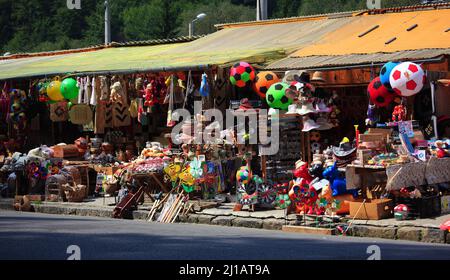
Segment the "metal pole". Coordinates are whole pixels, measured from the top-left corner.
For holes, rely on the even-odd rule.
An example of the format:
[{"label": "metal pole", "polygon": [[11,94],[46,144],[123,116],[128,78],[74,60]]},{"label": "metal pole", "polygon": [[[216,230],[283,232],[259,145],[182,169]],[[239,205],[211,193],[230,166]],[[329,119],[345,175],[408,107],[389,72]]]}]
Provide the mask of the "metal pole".
[{"label": "metal pole", "polygon": [[189,24],[189,38],[192,38],[193,36],[193,24],[192,20]]},{"label": "metal pole", "polygon": [[268,5],[267,0],[257,0],[257,21],[266,20],[267,20],[268,16]]},{"label": "metal pole", "polygon": [[109,0],[105,0],[104,5],[105,3],[105,45],[109,45],[111,42],[111,34],[110,15],[110,11]]}]

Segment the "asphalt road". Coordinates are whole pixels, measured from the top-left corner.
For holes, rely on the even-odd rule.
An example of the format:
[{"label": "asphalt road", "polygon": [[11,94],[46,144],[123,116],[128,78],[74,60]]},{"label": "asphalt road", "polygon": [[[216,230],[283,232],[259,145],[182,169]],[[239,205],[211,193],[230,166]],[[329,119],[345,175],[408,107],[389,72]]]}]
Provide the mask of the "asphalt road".
[{"label": "asphalt road", "polygon": [[66,260],[69,256],[67,249],[71,244],[80,247],[81,259],[146,259],[205,260],[290,260],[295,259],[312,260],[365,260],[371,255],[367,253],[367,248],[372,245],[379,246],[381,259],[419,259],[450,260],[450,246],[442,244],[429,244],[391,240],[334,236],[328,237],[243,228],[225,227],[203,225],[147,223],[143,221],[117,220],[86,217],[63,216],[29,213],[0,211],[0,260]]}]

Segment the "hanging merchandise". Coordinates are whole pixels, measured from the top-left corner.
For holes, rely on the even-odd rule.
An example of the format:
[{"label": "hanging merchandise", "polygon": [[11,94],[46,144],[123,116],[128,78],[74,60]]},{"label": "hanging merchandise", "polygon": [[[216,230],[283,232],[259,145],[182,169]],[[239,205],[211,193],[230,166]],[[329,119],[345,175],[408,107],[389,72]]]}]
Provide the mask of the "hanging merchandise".
[{"label": "hanging merchandise", "polygon": [[106,77],[105,76],[101,76],[100,79],[100,100],[104,101],[108,101],[110,98],[110,93],[108,85],[108,81]]},{"label": "hanging merchandise", "polygon": [[392,88],[390,82],[390,77],[392,70],[400,63],[396,62],[388,62],[381,68],[380,75],[380,80],[383,85],[390,91],[392,91]]},{"label": "hanging merchandise", "polygon": [[399,95],[407,97],[412,96],[416,94],[421,91],[424,85],[426,80],[426,76],[421,66],[417,64],[410,62],[404,62],[394,67],[391,73],[390,79],[390,83],[394,91]]},{"label": "hanging merchandise", "polygon": [[372,80],[368,87],[368,93],[371,103],[372,103],[379,107],[387,107],[394,99],[394,95],[389,92],[388,88],[385,87],[380,80],[380,77],[377,77],[373,80]]},{"label": "hanging merchandise", "polygon": [[266,100],[269,106],[274,109],[284,110],[288,110],[289,105],[291,105],[293,101],[286,96],[286,90],[290,86],[284,83],[276,83],[271,86],[268,91],[266,96]]},{"label": "hanging merchandise", "polygon": [[77,81],[75,79],[71,78],[66,78],[68,79],[64,79],[61,84],[61,90],[60,88],[61,93],[65,99],[73,99],[77,98],[79,93],[79,89],[77,85]]},{"label": "hanging merchandise", "polygon": [[25,115],[26,93],[22,90],[16,89],[12,89],[10,95],[11,100],[10,103],[9,115],[8,117],[11,122],[12,123],[15,130],[19,130],[21,131],[25,129],[27,122],[26,113]]},{"label": "hanging merchandise", "polygon": [[60,101],[64,99],[63,95],[61,93],[61,83],[59,80],[59,78],[58,78],[54,81],[53,81],[48,85],[47,90],[47,94],[50,100],[53,101]]},{"label": "hanging merchandise", "polygon": [[256,74],[254,68],[249,64],[246,62],[239,62],[232,67],[230,71],[230,80],[232,84],[238,87],[242,88],[254,81]]},{"label": "hanging merchandise", "polygon": [[119,82],[115,82],[111,87],[110,100],[111,102],[116,103],[126,103],[126,95],[123,88],[122,84]]},{"label": "hanging merchandise", "polygon": [[139,99],[135,98],[131,100],[129,109],[130,117],[133,118],[137,118],[138,116],[138,109],[139,107],[138,100]]},{"label": "hanging merchandise", "polygon": [[89,103],[90,105],[95,106],[96,106],[99,98],[98,93],[100,90],[100,85],[99,80],[94,77],[92,79],[92,88],[91,97]]},{"label": "hanging merchandise", "polygon": [[47,94],[47,89],[49,82],[45,82],[41,81],[37,84],[38,96],[39,94],[38,98],[39,102],[40,102],[44,103],[49,101],[49,98]]},{"label": "hanging merchandise", "polygon": [[169,99],[168,104],[169,102],[168,109],[166,125],[168,127],[172,127],[176,124],[172,119],[172,113],[174,109],[174,77],[173,74],[170,78],[170,83],[169,94]]},{"label": "hanging merchandise", "polygon": [[203,73],[202,76],[201,84],[200,88],[200,92],[201,96],[205,97],[209,96],[210,92],[210,89],[207,78],[208,77],[206,73]]},{"label": "hanging merchandise", "polygon": [[79,125],[83,125],[88,124],[93,120],[93,114],[92,110],[89,105],[83,104],[78,104],[72,106],[69,112],[69,116],[70,120],[73,124]]},{"label": "hanging merchandise", "polygon": [[9,113],[10,107],[10,101],[11,99],[8,93],[9,93],[9,90],[8,85],[5,81],[0,97],[0,119],[1,123],[7,122],[6,121]]},{"label": "hanging merchandise", "polygon": [[406,120],[406,109],[407,109],[405,105],[400,104],[395,107],[392,114],[392,121],[397,122],[407,121]]},{"label": "hanging merchandise", "polygon": [[259,72],[256,76],[254,84],[254,91],[259,95],[261,99],[266,99],[266,95],[270,87],[274,84],[280,82],[280,80],[278,76],[273,72],[269,71],[262,71],[264,72]]},{"label": "hanging merchandise", "polygon": [[63,101],[52,104],[50,104],[50,120],[53,122],[62,122],[67,121],[69,117],[68,112],[70,108],[67,102]]},{"label": "hanging merchandise", "polygon": [[138,98],[138,121],[141,125],[145,126],[148,125],[148,114],[144,108],[144,103],[142,98]]}]

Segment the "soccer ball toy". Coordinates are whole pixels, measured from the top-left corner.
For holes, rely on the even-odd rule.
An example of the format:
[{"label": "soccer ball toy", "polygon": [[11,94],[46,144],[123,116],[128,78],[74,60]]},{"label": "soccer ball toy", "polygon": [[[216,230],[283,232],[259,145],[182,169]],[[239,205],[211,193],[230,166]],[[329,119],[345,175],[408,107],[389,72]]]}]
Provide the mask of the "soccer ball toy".
[{"label": "soccer ball toy", "polygon": [[246,86],[246,85],[254,80],[256,75],[254,68],[249,64],[245,62],[239,62],[232,67],[230,71],[230,80],[232,84],[238,87],[242,88]]},{"label": "soccer ball toy", "polygon": [[248,184],[251,178],[250,170],[246,167],[248,166],[243,166],[237,171],[236,176],[236,180],[241,184]]},{"label": "soccer ball toy", "polygon": [[377,77],[369,84],[368,88],[368,92],[370,100],[370,101],[378,107],[385,107],[389,105],[393,100],[394,99],[394,95],[390,93],[388,89],[381,83],[380,78],[381,77]]},{"label": "soccer ball toy", "polygon": [[407,206],[403,204],[398,204],[394,209],[394,215],[397,221],[398,220],[404,220],[408,219],[409,214],[409,210],[408,206]]},{"label": "soccer ball toy", "polygon": [[412,96],[416,94],[421,91],[425,83],[426,77],[422,68],[418,65],[414,63],[409,62],[405,62],[396,66],[392,71],[390,77],[390,83],[394,91],[398,94],[405,97]]},{"label": "soccer ball toy", "polygon": [[275,84],[274,84],[270,87],[266,96],[266,100],[269,106],[274,109],[285,110],[289,109],[288,108],[290,104],[291,105],[293,101],[286,96],[286,91],[289,87],[290,86],[284,83],[277,83]]},{"label": "soccer ball toy", "polygon": [[262,99],[266,99],[266,94],[270,87],[272,85],[276,83],[280,82],[280,80],[278,76],[274,73],[269,71],[264,71],[257,74],[254,83],[254,90]]},{"label": "soccer ball toy", "polygon": [[388,90],[392,91],[392,88],[390,82],[390,77],[392,70],[400,63],[396,62],[387,62],[381,69],[380,74],[380,78],[381,82]]}]

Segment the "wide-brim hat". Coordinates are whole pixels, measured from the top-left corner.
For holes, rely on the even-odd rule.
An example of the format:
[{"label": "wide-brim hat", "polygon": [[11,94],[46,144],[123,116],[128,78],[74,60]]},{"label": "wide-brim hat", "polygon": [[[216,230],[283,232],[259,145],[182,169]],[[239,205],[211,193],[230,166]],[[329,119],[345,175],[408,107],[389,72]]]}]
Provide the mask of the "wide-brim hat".
[{"label": "wide-brim hat", "polygon": [[332,110],[332,108],[327,106],[326,105],[323,101],[322,99],[322,101],[316,104],[316,109],[315,107],[316,111],[317,111],[321,113],[330,113]]},{"label": "wide-brim hat", "polygon": [[312,77],[311,80],[312,83],[321,84],[325,84],[326,82],[326,80],[324,78],[324,73],[320,71],[315,71],[317,72],[314,72]]},{"label": "wide-brim hat", "polygon": [[289,105],[287,114],[297,114],[298,107],[297,104],[293,104]]},{"label": "wide-brim hat", "polygon": [[303,126],[302,132],[303,130],[303,132],[307,132],[318,128],[321,126],[317,125],[315,121],[311,119],[307,119],[309,120],[304,121]]},{"label": "wide-brim hat", "polygon": [[285,72],[285,75],[283,79],[282,78],[282,82],[289,84],[294,81],[300,82],[303,83],[310,83],[310,75],[306,71],[298,70],[292,70]]},{"label": "wide-brim hat", "polygon": [[241,100],[240,103],[239,109],[242,110],[244,110],[253,109],[253,108],[248,98],[245,98]]},{"label": "wide-brim hat", "polygon": [[297,113],[301,115],[306,115],[312,113],[317,113],[317,112],[314,108],[312,103],[310,102],[306,102],[308,103],[303,104],[301,108],[297,110]]},{"label": "wide-brim hat", "polygon": [[321,117],[316,120],[316,124],[320,126],[317,130],[328,130],[333,128],[334,126],[326,119],[322,117]]},{"label": "wide-brim hat", "polygon": [[356,152],[356,147],[352,147],[354,146],[349,142],[345,142],[347,143],[341,143],[339,147],[332,147],[333,153],[336,157],[341,158],[345,158],[350,156]]}]

